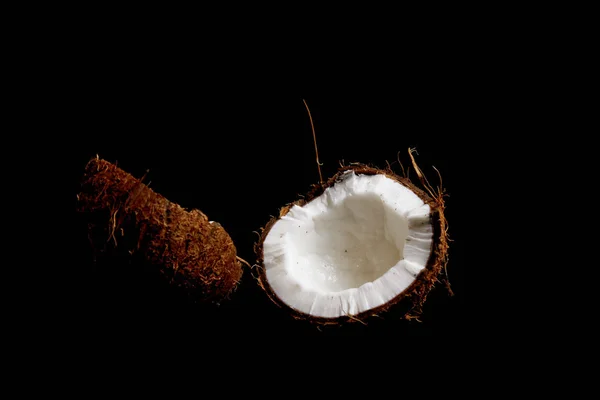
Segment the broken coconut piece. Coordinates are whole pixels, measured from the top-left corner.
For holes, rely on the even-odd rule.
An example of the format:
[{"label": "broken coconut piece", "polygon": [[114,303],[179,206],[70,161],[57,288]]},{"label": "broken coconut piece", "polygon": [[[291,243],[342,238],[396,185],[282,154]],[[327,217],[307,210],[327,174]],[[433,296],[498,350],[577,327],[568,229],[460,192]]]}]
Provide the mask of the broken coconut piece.
[{"label": "broken coconut piece", "polygon": [[138,179],[109,162],[96,157],[87,163],[82,181],[81,191],[78,196],[78,210],[87,220],[91,244],[96,250],[108,247],[140,256],[151,267],[157,268],[172,286],[181,289],[191,299],[196,301],[217,302],[227,297],[236,287],[242,275],[242,270],[233,241],[229,235],[219,223],[208,220],[207,216],[198,209],[187,210],[155,192]]},{"label": "broken coconut piece", "polygon": [[362,165],[353,165],[342,169],[323,186],[318,186],[305,198],[283,208],[279,218],[271,220],[264,229],[256,249],[261,269],[259,281],[273,301],[293,310],[296,316],[322,322],[335,321],[341,318],[358,319],[384,310],[407,296],[412,296],[413,306],[421,306],[447,259],[447,235],[441,195],[434,199],[411,183],[407,178],[401,178],[389,170],[385,171]]}]

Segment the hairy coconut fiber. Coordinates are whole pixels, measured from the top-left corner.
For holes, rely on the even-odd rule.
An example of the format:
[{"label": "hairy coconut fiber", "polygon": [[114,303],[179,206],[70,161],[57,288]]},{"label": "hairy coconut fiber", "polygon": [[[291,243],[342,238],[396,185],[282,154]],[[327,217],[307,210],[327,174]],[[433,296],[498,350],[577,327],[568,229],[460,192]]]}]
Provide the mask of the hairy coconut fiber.
[{"label": "hairy coconut fiber", "polygon": [[[389,168],[384,170],[358,163],[348,166],[342,166],[336,174],[322,184],[314,185],[311,191],[300,199],[281,208],[278,217],[273,217],[261,230],[260,237],[255,246],[255,250],[259,272],[257,277],[259,284],[273,302],[280,307],[288,310],[293,317],[321,325],[336,325],[346,322],[362,322],[369,317],[379,315],[390,310],[397,310],[400,315],[407,319],[418,319],[422,312],[422,306],[435,283],[440,281],[440,275],[444,273],[448,259],[448,227],[444,212],[444,191],[441,187],[435,190],[423,179],[420,170],[415,167],[424,189],[417,187],[409,178],[398,176]],[[278,297],[269,284],[264,266],[263,244],[269,232],[275,223],[289,212],[290,208],[296,205],[302,207],[322,194],[329,187],[335,184],[346,171],[352,171],[358,175],[367,175],[382,174],[408,188],[430,206],[431,212],[430,216],[433,229],[433,241],[429,258],[425,267],[409,287],[385,304],[356,315],[348,315],[337,318],[327,318],[311,316],[290,307]]]},{"label": "hairy coconut fiber", "polygon": [[207,216],[197,209],[187,210],[156,193],[140,180],[111,163],[96,157],[86,165],[78,200],[78,211],[84,215],[89,227],[90,239],[94,248],[104,250],[109,247],[141,256],[149,268],[157,268],[167,281],[197,301],[217,302],[227,297],[235,288],[242,275],[241,265],[236,256],[236,248],[231,238],[220,224],[208,220]]}]

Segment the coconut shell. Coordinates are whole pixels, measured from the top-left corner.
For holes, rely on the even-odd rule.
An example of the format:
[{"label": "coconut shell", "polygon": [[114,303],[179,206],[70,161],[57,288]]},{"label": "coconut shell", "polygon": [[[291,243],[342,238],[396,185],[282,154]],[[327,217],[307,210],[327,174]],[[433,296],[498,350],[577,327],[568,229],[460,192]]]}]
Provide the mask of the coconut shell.
[{"label": "coconut shell", "polygon": [[78,210],[88,223],[90,241],[95,250],[108,254],[110,249],[118,248],[120,252],[126,251],[132,255],[140,255],[144,263],[150,268],[156,268],[167,281],[194,300],[202,302],[217,302],[227,297],[236,287],[242,275],[241,265],[237,258],[236,248],[230,236],[218,222],[210,222],[204,213],[197,209],[187,210],[150,189],[145,183],[107,161],[95,157],[86,165],[78,200]]},{"label": "coconut shell", "polygon": [[[428,295],[445,270],[448,259],[448,227],[444,212],[445,207],[442,187],[435,193],[429,188],[430,195],[424,190],[413,184],[409,178],[397,175],[389,168],[384,170],[358,163],[348,166],[342,166],[335,175],[322,184],[313,186],[311,190],[303,197],[282,207],[278,217],[273,217],[261,230],[259,240],[254,247],[257,258],[258,272],[257,280],[260,286],[271,300],[278,306],[288,310],[293,317],[322,325],[336,325],[346,322],[362,322],[369,317],[378,316],[391,309],[401,310],[403,317],[407,319],[418,319],[422,312],[422,307]],[[272,289],[266,277],[266,271],[264,265],[263,244],[271,228],[281,217],[285,216],[294,205],[302,207],[322,194],[329,187],[335,184],[346,171],[353,171],[357,174],[369,175],[382,174],[409,188],[431,208],[431,220],[433,228],[433,236],[432,251],[425,267],[419,274],[410,286],[390,301],[380,306],[356,315],[331,318],[315,317],[292,308],[280,299]]]}]

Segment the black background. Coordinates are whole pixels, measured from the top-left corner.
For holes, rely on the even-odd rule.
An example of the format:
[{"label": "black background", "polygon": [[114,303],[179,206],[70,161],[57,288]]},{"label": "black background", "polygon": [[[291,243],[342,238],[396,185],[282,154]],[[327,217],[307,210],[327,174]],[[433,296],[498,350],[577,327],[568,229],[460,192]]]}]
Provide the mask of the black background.
[{"label": "black background", "polygon": [[[266,27],[259,39],[255,29],[230,31],[232,24],[218,28],[199,20],[170,29],[164,20],[110,10],[121,22],[106,18],[94,24],[95,12],[75,17],[65,10],[63,21],[42,15],[47,24],[29,32],[26,23],[11,32],[8,43],[18,51],[5,62],[15,69],[5,79],[18,89],[8,97],[7,115],[17,121],[12,138],[25,140],[25,146],[15,146],[6,140],[5,201],[25,204],[30,223],[8,206],[4,211],[12,223],[24,262],[38,255],[42,260],[22,263],[17,279],[3,279],[5,293],[17,293],[4,305],[20,317],[5,330],[32,324],[27,330],[27,345],[45,341],[61,357],[65,346],[108,343],[140,344],[152,358],[160,347],[180,352],[194,346],[216,361],[208,352],[271,347],[271,338],[390,335],[401,351],[412,344],[401,339],[412,336],[434,337],[429,343],[438,351],[460,347],[452,338],[487,339],[501,327],[517,338],[526,330],[513,319],[547,310],[547,296],[537,296],[534,310],[526,310],[512,288],[523,279],[494,266],[514,265],[535,273],[534,288],[550,263],[523,261],[522,254],[555,253],[555,237],[532,249],[529,243],[512,247],[512,239],[539,237],[534,227],[521,227],[525,217],[508,218],[514,209],[533,215],[555,186],[541,187],[542,199],[530,186],[546,176],[571,168],[574,117],[553,135],[564,111],[551,107],[573,101],[574,95],[560,96],[558,77],[569,87],[588,87],[578,81],[581,52],[554,17],[546,20],[553,29],[540,29],[530,22],[545,20],[537,13],[522,18],[532,35],[522,34],[509,17],[494,25],[490,15],[463,14],[469,23],[445,17],[451,27],[396,21],[376,31],[362,21],[340,17],[352,26],[343,31],[330,24],[333,35],[306,35],[316,28],[300,17],[294,40]],[[438,284],[428,298],[421,323],[403,321],[392,313],[360,323],[322,329],[296,321],[268,300],[247,271],[231,299],[214,308],[185,303],[158,282],[139,273],[142,266],[115,259],[94,265],[83,220],[75,212],[77,194],[85,163],[97,154],[139,177],[148,169],[152,188],[185,207],[198,208],[228,229],[242,258],[252,262],[256,232],[284,205],[308,190],[318,180],[311,130],[302,99],[306,99],[313,113],[324,177],[334,174],[341,159],[385,166],[401,153],[406,167],[408,147],[416,147],[421,168],[435,182],[434,164],[441,172],[448,192],[447,209],[451,241],[448,270],[455,296],[451,296]],[[239,359],[225,367],[233,373],[255,373],[254,364]],[[540,153],[568,160],[567,164],[533,161]],[[299,341],[285,347],[273,346],[280,362]],[[72,225],[50,203],[57,201],[73,219]],[[7,251],[5,274],[12,271],[11,251]],[[509,282],[498,291],[491,288],[504,276]],[[30,34],[31,41],[25,45],[13,39]],[[232,346],[218,346],[215,336],[232,342]],[[546,151],[550,142],[564,147],[559,151]],[[483,320],[491,319],[495,329],[483,329]],[[494,311],[483,291],[501,307]],[[363,341],[370,348],[388,342]],[[355,356],[357,346],[343,348]],[[332,355],[323,351],[316,363]],[[29,313],[21,311],[23,304],[31,305]],[[306,375],[291,377],[307,383]],[[15,180],[12,171],[25,172]],[[136,27],[136,22],[146,22],[148,27]],[[566,56],[556,46],[570,49]],[[559,315],[560,325],[570,323]],[[170,372],[180,365],[165,366]]]},{"label": "black background", "polygon": [[[470,148],[494,146],[476,133],[477,87],[436,75],[434,70],[415,68],[412,76],[392,87],[364,78],[344,90],[292,79],[263,81],[247,75],[237,76],[235,70],[221,71],[218,66],[197,72],[194,65],[141,62],[126,56],[80,65],[69,79],[66,105],[70,118],[66,127],[70,152],[70,198],[76,223],[74,229],[74,261],[70,279],[75,278],[68,296],[64,296],[68,318],[80,321],[90,331],[109,337],[134,337],[141,332],[166,332],[174,336],[215,337],[235,334],[250,337],[286,336],[377,335],[447,337],[464,333],[468,241],[465,235],[470,200],[468,196]],[[94,263],[82,218],[75,212],[77,191],[87,160],[98,155],[140,178],[149,169],[146,179],[154,190],[184,207],[201,209],[211,220],[219,221],[232,237],[240,257],[254,264],[253,247],[259,230],[283,206],[307,192],[319,178],[310,121],[302,99],[306,99],[314,121],[323,176],[327,178],[336,172],[340,162],[359,162],[385,167],[388,161],[399,174],[398,155],[405,167],[409,167],[408,147],[417,148],[416,159],[434,186],[439,182],[433,165],[441,172],[448,195],[446,201],[451,241],[448,271],[454,295],[450,297],[442,284],[437,284],[426,302],[421,322],[403,320],[392,313],[358,323],[322,328],[296,320],[269,301],[246,268],[239,289],[218,306],[189,304],[157,281],[139,274],[139,267],[121,259]]]}]

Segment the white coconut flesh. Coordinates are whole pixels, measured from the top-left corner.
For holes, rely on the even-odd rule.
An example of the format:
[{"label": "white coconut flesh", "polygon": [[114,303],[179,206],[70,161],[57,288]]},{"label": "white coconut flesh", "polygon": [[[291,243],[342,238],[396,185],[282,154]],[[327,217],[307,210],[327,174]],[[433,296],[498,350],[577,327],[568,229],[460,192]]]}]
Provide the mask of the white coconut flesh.
[{"label": "white coconut flesh", "polygon": [[274,223],[263,242],[263,258],[267,281],[277,297],[291,308],[314,317],[332,318],[355,315],[385,304],[407,289],[425,267],[431,252],[433,237],[433,229],[430,216],[431,210],[415,193],[400,183],[381,174],[371,175],[357,175],[352,171],[346,171],[338,182],[326,189],[323,194],[302,206],[293,206],[287,214]]}]

